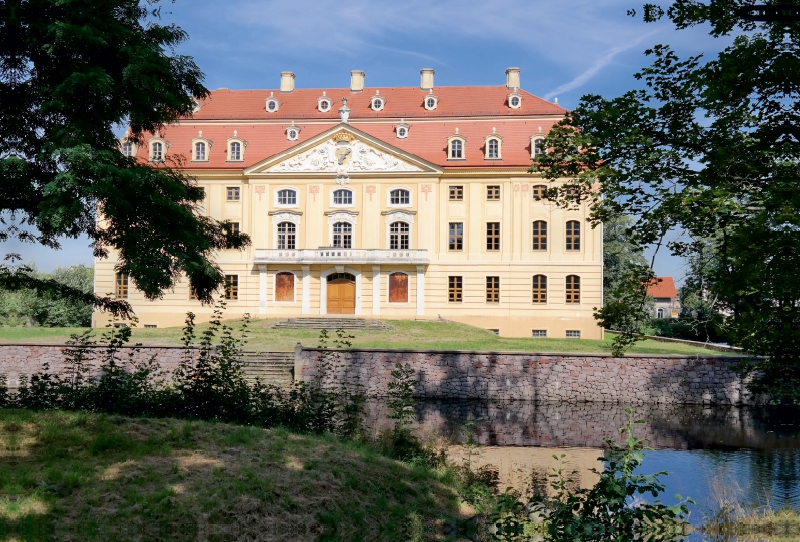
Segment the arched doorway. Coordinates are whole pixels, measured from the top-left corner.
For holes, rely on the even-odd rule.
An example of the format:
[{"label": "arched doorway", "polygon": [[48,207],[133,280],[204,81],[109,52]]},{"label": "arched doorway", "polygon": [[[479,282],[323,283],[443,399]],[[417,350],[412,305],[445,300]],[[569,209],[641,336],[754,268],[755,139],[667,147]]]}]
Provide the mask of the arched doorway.
[{"label": "arched doorway", "polygon": [[356,280],[355,276],[349,273],[333,273],[327,276],[327,314],[355,314],[356,298]]}]

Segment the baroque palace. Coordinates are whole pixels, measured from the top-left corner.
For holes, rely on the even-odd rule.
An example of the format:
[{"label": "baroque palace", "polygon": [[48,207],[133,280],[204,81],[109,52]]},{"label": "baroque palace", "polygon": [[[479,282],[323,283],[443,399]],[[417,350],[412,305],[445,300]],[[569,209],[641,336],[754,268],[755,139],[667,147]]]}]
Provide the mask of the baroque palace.
[{"label": "baroque palace", "polygon": [[[520,69],[508,68],[505,85],[482,87],[434,87],[434,70],[422,69],[419,87],[367,88],[363,71],[352,71],[350,89],[294,89],[295,74],[283,71],[279,90],[216,90],[198,106],[193,116],[148,137],[146,146],[137,147],[123,138],[120,149],[126,154],[158,164],[171,155],[185,157],[185,169],[205,190],[204,212],[252,236],[251,248],[219,252],[216,260],[226,276],[227,318],[247,313],[262,318],[343,315],[392,319],[448,319],[490,329],[502,336],[600,338],[603,333],[592,318],[592,309],[602,304],[602,227],[592,229],[586,220],[588,209],[563,210],[536,197],[549,182],[527,172],[534,154],[544,152],[541,141],[566,110],[520,89]],[[187,310],[207,318],[211,310],[193,299],[187,280],[156,302],[147,300],[116,270],[113,256],[96,262],[96,291],[128,299],[144,327],[180,326]],[[94,325],[104,325],[97,313]]]}]

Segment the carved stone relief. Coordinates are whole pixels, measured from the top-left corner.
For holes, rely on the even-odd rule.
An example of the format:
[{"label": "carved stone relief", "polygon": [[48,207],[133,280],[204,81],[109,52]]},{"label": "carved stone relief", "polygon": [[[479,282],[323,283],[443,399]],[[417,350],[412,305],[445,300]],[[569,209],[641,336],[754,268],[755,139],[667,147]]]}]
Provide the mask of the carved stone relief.
[{"label": "carved stone relief", "polygon": [[405,162],[393,154],[382,151],[357,140],[351,141],[336,141],[332,138],[311,149],[283,161],[269,168],[268,172],[326,172],[342,174],[357,172],[388,171],[422,171],[421,169]]}]

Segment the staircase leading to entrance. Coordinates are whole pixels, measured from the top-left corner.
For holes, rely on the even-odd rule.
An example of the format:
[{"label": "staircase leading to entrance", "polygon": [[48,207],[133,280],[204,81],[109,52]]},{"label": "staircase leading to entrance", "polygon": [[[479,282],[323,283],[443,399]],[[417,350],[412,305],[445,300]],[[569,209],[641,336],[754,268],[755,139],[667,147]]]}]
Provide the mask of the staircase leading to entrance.
[{"label": "staircase leading to entrance", "polygon": [[373,331],[380,330],[395,330],[393,326],[379,320],[350,317],[319,317],[317,318],[310,317],[306,318],[293,318],[275,323],[272,327],[280,329],[307,329],[318,330],[325,329],[333,331],[337,329]]},{"label": "staircase leading to entrance", "polygon": [[287,386],[291,384],[293,380],[294,364],[294,352],[243,352],[242,356],[244,364],[244,368],[245,378],[252,382],[258,377],[262,383],[280,386]]}]

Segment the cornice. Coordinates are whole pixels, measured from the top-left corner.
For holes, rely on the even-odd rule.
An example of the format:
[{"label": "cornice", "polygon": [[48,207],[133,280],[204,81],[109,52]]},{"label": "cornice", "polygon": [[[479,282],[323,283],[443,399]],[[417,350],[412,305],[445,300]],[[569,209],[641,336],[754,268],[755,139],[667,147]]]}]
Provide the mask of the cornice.
[{"label": "cornice", "polygon": [[[544,121],[550,120],[559,121],[563,119],[563,115],[544,114],[540,115],[528,115],[502,116],[504,115],[474,117],[470,116],[440,117],[407,117],[353,118],[349,118],[349,123],[354,126],[361,124],[397,124],[402,120],[408,123],[416,124],[450,122],[496,122],[500,121],[507,122]],[[303,125],[335,125],[341,123],[340,119],[290,119],[210,119],[177,121],[175,125],[191,126],[214,125],[277,125],[284,126],[292,120]]]}]

